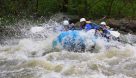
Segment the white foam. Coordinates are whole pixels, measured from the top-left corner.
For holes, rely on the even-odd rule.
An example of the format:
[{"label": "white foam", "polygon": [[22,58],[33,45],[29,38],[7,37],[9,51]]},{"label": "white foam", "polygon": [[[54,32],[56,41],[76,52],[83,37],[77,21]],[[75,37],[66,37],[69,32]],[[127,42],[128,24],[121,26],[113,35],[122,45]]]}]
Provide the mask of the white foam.
[{"label": "white foam", "polygon": [[[43,40],[35,40],[31,38],[23,38],[19,40],[18,44],[14,45],[12,45],[0,46],[0,69],[6,71],[10,78],[12,76],[17,77],[19,72],[23,77],[28,74],[28,70],[30,72],[37,72],[31,74],[31,77],[44,78],[135,78],[136,72],[136,61],[135,63],[136,57],[136,44],[133,45],[121,43],[117,41],[106,42],[104,38],[100,38],[96,39],[96,43],[93,42],[91,38],[93,38],[94,32],[90,31],[86,33],[83,31],[79,34],[83,36],[84,36],[86,41],[85,44],[87,45],[87,49],[90,49],[90,47],[95,45],[95,49],[97,53],[84,52],[84,53],[69,52],[67,51],[61,50],[57,52],[52,51],[52,43],[53,39],[55,39],[58,34],[58,33],[53,32],[53,28],[59,25],[61,25],[57,23],[52,21],[49,22],[51,23],[43,24],[44,30],[39,28],[38,32],[43,30],[43,32],[47,29],[46,33],[41,33],[38,34],[46,34],[47,38]],[[20,70],[18,68],[22,68],[26,69],[26,70],[18,72],[18,73],[8,73],[8,71]],[[127,35],[128,41],[133,42],[134,37],[130,35],[129,34],[129,38]],[[7,62],[9,59],[14,61],[15,60],[20,60],[16,62],[19,64],[9,63]],[[34,34],[38,31],[34,29]],[[10,67],[9,67],[5,65],[11,64]],[[4,78],[4,74],[2,77]],[[126,35],[125,37],[122,38],[126,38]],[[47,69],[50,68],[51,66],[51,69]]]},{"label": "white foam", "polygon": [[33,27],[29,30],[33,33],[35,33],[43,31],[45,29],[42,27]]}]

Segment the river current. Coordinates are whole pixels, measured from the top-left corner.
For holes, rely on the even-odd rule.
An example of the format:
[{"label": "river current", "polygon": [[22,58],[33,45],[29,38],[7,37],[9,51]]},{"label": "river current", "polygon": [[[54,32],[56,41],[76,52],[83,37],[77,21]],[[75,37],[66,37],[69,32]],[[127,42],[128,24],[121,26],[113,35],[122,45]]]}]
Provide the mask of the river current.
[{"label": "river current", "polygon": [[[69,52],[62,49],[53,50],[52,47],[52,42],[54,38],[59,34],[51,31],[55,30],[53,28],[61,25],[55,22],[51,21],[50,22],[42,24],[40,25],[45,29],[41,32],[35,33],[31,33],[29,29],[31,29],[25,27],[20,29],[21,33],[22,33],[20,38],[14,38],[1,40],[3,44],[0,45],[0,78],[136,78],[136,35],[129,34],[123,35],[121,35],[121,38],[124,42],[113,41],[106,43],[101,39],[96,42],[96,47],[94,50],[88,51],[82,53],[78,52]],[[28,27],[34,27],[34,25],[32,25]]]}]

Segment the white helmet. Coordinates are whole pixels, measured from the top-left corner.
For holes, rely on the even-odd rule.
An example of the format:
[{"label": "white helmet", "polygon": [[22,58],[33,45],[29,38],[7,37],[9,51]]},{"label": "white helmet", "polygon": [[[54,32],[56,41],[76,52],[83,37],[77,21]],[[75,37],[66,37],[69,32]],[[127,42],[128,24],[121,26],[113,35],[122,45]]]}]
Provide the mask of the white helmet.
[{"label": "white helmet", "polygon": [[85,18],[81,18],[80,21],[81,22],[83,22],[87,20]]},{"label": "white helmet", "polygon": [[106,22],[101,22],[100,24],[102,25],[106,25]]},{"label": "white helmet", "polygon": [[63,23],[63,25],[69,25],[69,21],[68,20],[64,20]]}]

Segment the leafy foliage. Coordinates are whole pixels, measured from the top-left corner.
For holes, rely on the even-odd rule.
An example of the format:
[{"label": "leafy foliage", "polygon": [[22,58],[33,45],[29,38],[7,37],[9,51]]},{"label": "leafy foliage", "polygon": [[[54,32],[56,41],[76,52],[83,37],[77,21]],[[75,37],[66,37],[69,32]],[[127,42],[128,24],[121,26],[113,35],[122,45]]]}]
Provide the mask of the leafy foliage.
[{"label": "leafy foliage", "polygon": [[12,15],[17,16],[31,16],[29,15],[46,16],[51,15],[58,12],[63,12],[67,13],[71,15],[77,15],[81,17],[86,17],[99,18],[105,16],[117,18],[127,17],[136,18],[136,0],[0,0],[0,16],[8,16]]}]

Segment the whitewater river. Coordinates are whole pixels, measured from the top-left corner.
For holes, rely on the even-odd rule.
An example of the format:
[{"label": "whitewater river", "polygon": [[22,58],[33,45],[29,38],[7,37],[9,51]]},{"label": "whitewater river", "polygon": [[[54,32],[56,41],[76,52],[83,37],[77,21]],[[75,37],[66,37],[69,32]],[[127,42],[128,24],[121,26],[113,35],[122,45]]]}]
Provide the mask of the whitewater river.
[{"label": "whitewater river", "polygon": [[[103,42],[103,40],[99,40],[98,39],[97,44],[95,49],[91,51],[87,51],[83,53],[75,52],[70,52],[60,49],[56,50],[52,50],[52,41],[58,34],[51,31],[53,30],[53,26],[60,25],[54,22],[49,23],[40,25],[45,28],[42,32],[38,33],[34,33],[34,34],[29,31],[30,28],[20,28],[22,37],[18,38],[16,38],[6,39],[2,40],[2,44],[0,46],[0,78],[136,78],[136,36],[130,34],[124,35],[123,34],[121,39],[125,41],[125,43],[122,43],[117,41],[113,41],[106,43]],[[33,24],[32,27],[34,26]]]}]

